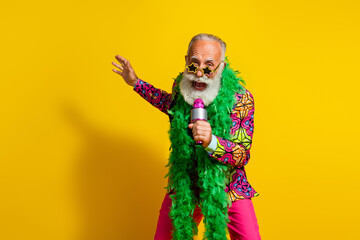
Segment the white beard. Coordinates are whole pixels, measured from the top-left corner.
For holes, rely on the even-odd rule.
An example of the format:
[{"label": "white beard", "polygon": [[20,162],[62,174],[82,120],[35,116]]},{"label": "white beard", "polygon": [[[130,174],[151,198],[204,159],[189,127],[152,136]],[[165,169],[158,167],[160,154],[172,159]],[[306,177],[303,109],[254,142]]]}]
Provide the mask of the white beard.
[{"label": "white beard", "polygon": [[[218,94],[221,84],[222,73],[224,66],[222,62],[215,76],[211,79],[204,75],[202,77],[198,77],[194,74],[188,73],[186,68],[184,72],[182,79],[180,83],[180,91],[185,100],[188,104],[193,105],[195,100],[199,98],[203,100],[205,107],[211,104]],[[198,90],[194,88],[193,83],[195,81],[208,84],[204,90]]]}]

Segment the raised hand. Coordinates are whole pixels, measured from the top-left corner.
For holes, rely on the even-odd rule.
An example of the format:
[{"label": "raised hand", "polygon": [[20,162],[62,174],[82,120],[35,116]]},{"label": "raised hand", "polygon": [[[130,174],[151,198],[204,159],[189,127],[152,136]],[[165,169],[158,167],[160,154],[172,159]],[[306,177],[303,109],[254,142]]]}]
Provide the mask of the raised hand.
[{"label": "raised hand", "polygon": [[116,55],[115,57],[120,64],[116,63],[117,62],[112,62],[113,65],[119,69],[112,69],[113,71],[121,76],[128,85],[133,86],[135,85],[138,79],[138,78],[129,61],[123,57],[119,55]]}]

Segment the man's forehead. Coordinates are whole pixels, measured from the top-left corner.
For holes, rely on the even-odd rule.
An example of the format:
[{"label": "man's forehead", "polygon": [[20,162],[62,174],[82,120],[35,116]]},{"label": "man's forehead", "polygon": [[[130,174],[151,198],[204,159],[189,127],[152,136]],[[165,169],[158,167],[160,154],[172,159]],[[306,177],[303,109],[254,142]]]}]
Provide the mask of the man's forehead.
[{"label": "man's forehead", "polygon": [[219,58],[221,55],[221,46],[219,42],[210,40],[198,40],[193,43],[193,44],[190,49],[189,53],[189,57],[194,58],[201,57],[205,57],[211,59]]}]

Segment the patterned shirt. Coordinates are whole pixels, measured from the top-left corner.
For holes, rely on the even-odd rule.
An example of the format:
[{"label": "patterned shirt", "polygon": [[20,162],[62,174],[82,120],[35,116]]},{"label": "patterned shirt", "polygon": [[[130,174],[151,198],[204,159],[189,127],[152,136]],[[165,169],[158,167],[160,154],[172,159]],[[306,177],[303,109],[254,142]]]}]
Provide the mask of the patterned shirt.
[{"label": "patterned shirt", "polygon": [[[231,139],[228,140],[215,136],[217,141],[216,148],[207,153],[217,160],[230,165],[230,169],[228,173],[226,186],[225,190],[232,202],[237,200],[255,197],[259,195],[252,187],[248,181],[247,178],[244,166],[249,162],[250,156],[250,149],[252,144],[252,140],[254,128],[254,100],[252,94],[246,89],[244,94],[235,93],[237,101],[234,105],[230,116],[233,123],[230,130]],[[134,90],[147,101],[164,113],[168,114],[167,112],[171,105],[173,98],[172,94],[154,87],[150,84],[144,81],[139,79],[134,86]]]}]

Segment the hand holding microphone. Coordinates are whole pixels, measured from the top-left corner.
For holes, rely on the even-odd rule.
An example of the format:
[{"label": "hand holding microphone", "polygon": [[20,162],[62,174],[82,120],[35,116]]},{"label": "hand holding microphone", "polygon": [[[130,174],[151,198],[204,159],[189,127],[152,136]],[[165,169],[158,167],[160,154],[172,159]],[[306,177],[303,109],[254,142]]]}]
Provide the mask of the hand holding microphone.
[{"label": "hand holding microphone", "polygon": [[193,137],[197,144],[201,144],[203,147],[207,147],[210,144],[212,136],[212,132],[210,124],[207,121],[207,112],[205,108],[204,109],[204,104],[202,100],[197,98],[194,102],[194,107],[191,112],[191,123],[189,124],[189,128],[192,129]]}]

